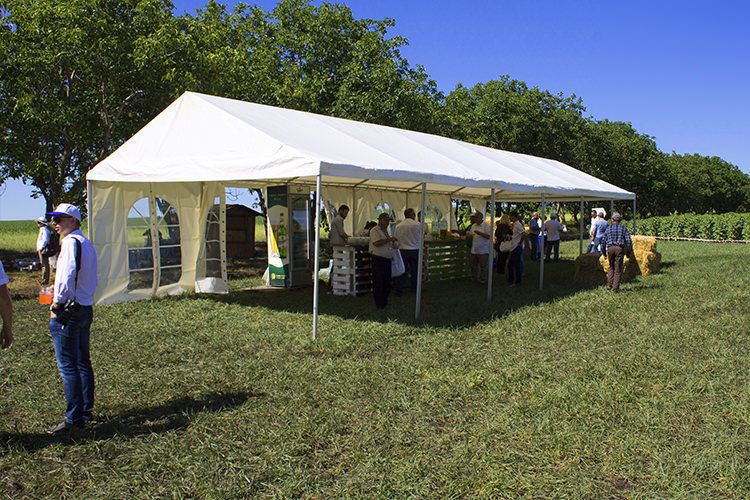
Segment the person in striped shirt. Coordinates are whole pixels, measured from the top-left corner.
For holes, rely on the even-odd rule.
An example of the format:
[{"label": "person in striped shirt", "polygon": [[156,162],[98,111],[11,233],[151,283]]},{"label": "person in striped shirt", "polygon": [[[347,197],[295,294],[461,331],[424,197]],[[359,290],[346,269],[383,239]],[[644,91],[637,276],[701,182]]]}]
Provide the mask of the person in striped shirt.
[{"label": "person in striped shirt", "polygon": [[606,255],[609,263],[609,267],[607,273],[607,283],[606,288],[616,293],[619,292],[619,287],[623,268],[624,256],[632,251],[632,240],[630,235],[626,228],[621,225],[622,215],[615,212],[612,216],[612,223],[606,230],[604,236],[604,244],[606,248]]}]

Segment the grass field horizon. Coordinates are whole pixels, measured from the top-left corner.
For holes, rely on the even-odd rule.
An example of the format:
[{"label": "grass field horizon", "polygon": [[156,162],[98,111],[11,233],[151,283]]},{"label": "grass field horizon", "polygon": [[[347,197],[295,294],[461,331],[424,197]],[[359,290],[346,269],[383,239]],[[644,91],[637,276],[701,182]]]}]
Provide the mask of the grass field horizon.
[{"label": "grass field horizon", "polygon": [[[750,245],[658,242],[665,263],[661,273],[624,284],[620,295],[571,283],[578,242],[563,242],[563,261],[545,268],[545,291],[537,290],[537,267],[527,262],[523,286],[514,290],[498,279],[488,304],[485,290],[463,279],[425,286],[422,320],[413,319],[414,296],[393,297],[386,312],[376,311],[371,297],[321,297],[320,340],[311,341],[310,289],[271,293],[244,291],[222,296],[194,295],[96,307],[92,336],[92,356],[97,378],[96,424],[90,430],[67,438],[46,436],[43,429],[59,420],[65,404],[47,329],[46,311],[26,288],[15,295],[15,344],[0,354],[0,493],[34,497],[354,497],[461,497],[465,496],[630,498],[683,497],[741,498],[750,496],[750,368]],[[16,240],[8,240],[0,222],[0,250],[8,251]],[[11,291],[29,276],[11,272]]]}]

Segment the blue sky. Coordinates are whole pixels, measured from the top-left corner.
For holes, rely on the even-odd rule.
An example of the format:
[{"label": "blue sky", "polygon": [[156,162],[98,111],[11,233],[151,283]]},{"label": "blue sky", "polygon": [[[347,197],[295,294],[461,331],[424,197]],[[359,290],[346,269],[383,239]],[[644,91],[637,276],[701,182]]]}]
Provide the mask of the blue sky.
[{"label": "blue sky", "polygon": [[[639,132],[654,136],[661,151],[720,156],[750,174],[750,57],[750,30],[747,26],[750,4],[739,1],[550,1],[344,0],[358,18],[394,18],[397,24],[389,33],[406,37],[410,43],[401,52],[412,65],[421,64],[447,94],[459,83],[469,86],[508,74],[533,86],[582,98],[588,114],[598,119],[629,121]],[[33,219],[44,209],[41,200],[30,200],[30,189],[10,180],[0,198],[0,220]],[[180,0],[175,1],[177,13],[190,12],[205,5],[206,1]],[[251,2],[269,11],[277,3],[272,1]],[[238,2],[221,2],[233,6]]]}]

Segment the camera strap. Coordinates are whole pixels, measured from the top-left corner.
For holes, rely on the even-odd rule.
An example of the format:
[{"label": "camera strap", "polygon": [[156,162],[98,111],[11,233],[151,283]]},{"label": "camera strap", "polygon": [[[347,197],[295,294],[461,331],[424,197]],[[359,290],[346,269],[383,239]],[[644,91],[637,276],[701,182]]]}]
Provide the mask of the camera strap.
[{"label": "camera strap", "polygon": [[76,255],[75,257],[76,267],[75,284],[73,302],[77,301],[76,300],[78,277],[81,266],[82,254],[82,244],[77,238],[73,237],[76,243]]}]

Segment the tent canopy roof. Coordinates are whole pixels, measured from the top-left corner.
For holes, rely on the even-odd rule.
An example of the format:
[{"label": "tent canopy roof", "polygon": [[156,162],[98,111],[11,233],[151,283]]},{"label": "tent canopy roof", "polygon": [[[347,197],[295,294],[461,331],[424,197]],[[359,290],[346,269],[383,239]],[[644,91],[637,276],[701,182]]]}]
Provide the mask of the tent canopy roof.
[{"label": "tent canopy roof", "polygon": [[431,192],[453,193],[456,198],[486,196],[495,188],[498,200],[518,201],[538,200],[543,192],[548,200],[608,199],[633,199],[634,194],[554,160],[489,148],[434,135],[195,93],[186,92],[113,153],[90,171],[86,177],[90,181],[129,182],[223,182],[233,185],[250,184],[257,187],[289,182],[314,183],[317,175],[322,174],[324,184],[402,190],[420,190],[424,181]]}]

